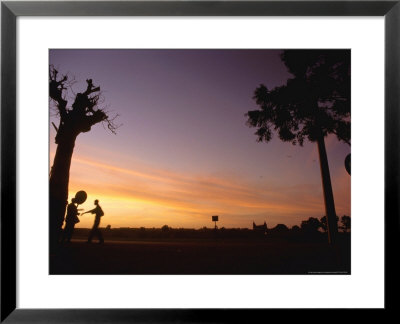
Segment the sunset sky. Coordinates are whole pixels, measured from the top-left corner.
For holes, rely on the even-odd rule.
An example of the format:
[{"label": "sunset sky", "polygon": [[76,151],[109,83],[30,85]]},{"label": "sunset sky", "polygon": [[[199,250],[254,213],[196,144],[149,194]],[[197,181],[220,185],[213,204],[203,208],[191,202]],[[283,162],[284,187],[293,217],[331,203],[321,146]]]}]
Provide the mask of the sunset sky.
[{"label": "sunset sky", "polygon": [[[280,59],[278,50],[50,50],[49,60],[61,74],[67,73],[77,81],[69,93],[69,107],[73,101],[73,93],[82,92],[86,87],[85,80],[91,78],[95,86],[101,86],[104,102],[100,107],[106,107],[111,116],[118,114],[116,124],[122,124],[114,135],[100,124],[95,125],[90,132],[81,134],[77,137],[70,173],[70,199],[79,189],[88,192],[88,200],[78,208],[94,209],[93,201],[98,198],[105,213],[100,226],[125,227],[160,227],[166,224],[172,227],[199,228],[204,226],[213,227],[211,215],[219,215],[218,227],[252,227],[252,221],[260,224],[266,221],[270,228],[281,222],[291,227],[310,217],[322,217],[325,213],[317,147],[316,143],[307,143],[302,147],[282,142],[276,135],[270,143],[256,143],[255,128],[246,127],[246,111],[258,109],[252,97],[257,86],[262,82],[269,88],[284,84],[290,76]],[[349,145],[341,143],[332,135],[326,141],[337,215],[350,215],[350,177],[344,169],[344,160],[350,149]],[[50,165],[52,165],[56,146],[54,142],[55,131],[50,123]],[[92,227],[93,215],[86,213],[76,227]],[[57,117],[51,116],[50,121],[58,125]]]}]

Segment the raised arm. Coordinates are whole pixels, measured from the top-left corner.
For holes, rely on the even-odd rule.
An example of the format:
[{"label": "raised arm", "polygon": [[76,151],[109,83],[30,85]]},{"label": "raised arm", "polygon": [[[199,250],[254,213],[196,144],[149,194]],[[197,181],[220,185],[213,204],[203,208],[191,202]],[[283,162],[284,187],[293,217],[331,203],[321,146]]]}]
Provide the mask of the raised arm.
[{"label": "raised arm", "polygon": [[83,213],[81,215],[88,213],[93,213],[96,209],[97,208],[90,210]]}]

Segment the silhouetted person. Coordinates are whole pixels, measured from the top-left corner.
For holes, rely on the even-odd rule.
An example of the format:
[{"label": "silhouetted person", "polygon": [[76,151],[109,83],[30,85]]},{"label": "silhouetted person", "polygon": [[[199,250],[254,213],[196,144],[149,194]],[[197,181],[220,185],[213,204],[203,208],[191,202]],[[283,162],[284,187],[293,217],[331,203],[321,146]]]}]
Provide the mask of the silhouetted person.
[{"label": "silhouetted person", "polygon": [[79,215],[76,204],[75,203],[75,198],[72,198],[70,203],[67,208],[67,214],[65,220],[65,225],[63,233],[62,242],[66,241],[70,243],[72,236],[74,230],[75,224],[79,222],[79,220],[78,215]]},{"label": "silhouetted person", "polygon": [[99,202],[97,199],[93,202],[96,206],[95,208],[82,214],[89,213],[95,214],[95,219],[94,224],[88,238],[88,243],[92,243],[91,242],[94,236],[97,236],[99,240],[99,243],[104,243],[104,241],[103,237],[99,228],[100,220],[104,213],[102,209],[99,204]]}]

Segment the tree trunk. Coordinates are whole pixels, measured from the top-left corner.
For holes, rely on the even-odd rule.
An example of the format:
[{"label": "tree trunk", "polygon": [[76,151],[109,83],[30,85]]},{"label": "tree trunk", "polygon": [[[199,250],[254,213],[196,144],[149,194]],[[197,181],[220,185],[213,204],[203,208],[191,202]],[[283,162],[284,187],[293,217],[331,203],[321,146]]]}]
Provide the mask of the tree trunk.
[{"label": "tree trunk", "polygon": [[65,211],[68,201],[68,195],[69,173],[74,146],[77,135],[69,134],[63,134],[62,139],[59,141],[51,170],[49,185],[49,200],[50,204],[49,208],[50,240],[50,247],[55,248],[58,244],[62,230],[62,227],[64,219]]},{"label": "tree trunk", "polygon": [[334,244],[336,241],[337,233],[338,231],[336,219],[336,214],[334,201],[331,181],[328,162],[326,150],[324,141],[324,137],[322,135],[317,139],[318,146],[320,165],[322,181],[325,206],[327,222],[328,240],[330,244]]}]

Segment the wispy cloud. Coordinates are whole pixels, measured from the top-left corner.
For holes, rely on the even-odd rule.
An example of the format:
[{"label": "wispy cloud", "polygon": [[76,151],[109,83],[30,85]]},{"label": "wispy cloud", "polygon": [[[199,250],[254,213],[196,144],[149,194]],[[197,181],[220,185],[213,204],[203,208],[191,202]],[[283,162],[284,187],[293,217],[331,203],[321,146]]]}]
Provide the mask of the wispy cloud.
[{"label": "wispy cloud", "polygon": [[258,220],[262,218],[275,219],[275,223],[298,223],[300,219],[315,215],[322,216],[324,209],[320,185],[314,184],[280,185],[270,185],[267,181],[255,183],[238,175],[227,177],[223,175],[192,175],[154,168],[137,163],[128,168],[119,166],[118,161],[110,163],[99,163],[85,156],[74,156],[71,171],[71,181],[70,188],[72,192],[82,189],[86,190],[91,197],[101,197],[110,217],[117,227],[117,219],[123,225],[137,224],[137,220],[141,217],[145,219],[147,224],[152,223],[158,226],[168,220],[170,224],[192,224],[192,227],[201,227],[211,214],[223,214],[228,226],[241,223],[243,227],[250,226],[254,217]]}]

